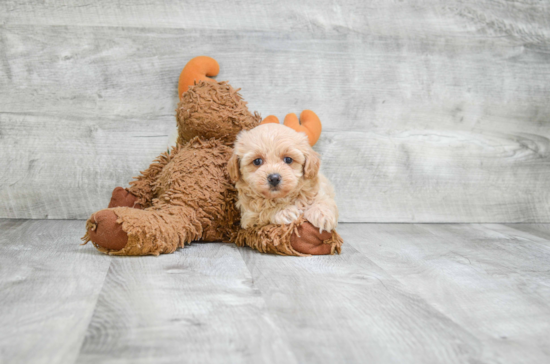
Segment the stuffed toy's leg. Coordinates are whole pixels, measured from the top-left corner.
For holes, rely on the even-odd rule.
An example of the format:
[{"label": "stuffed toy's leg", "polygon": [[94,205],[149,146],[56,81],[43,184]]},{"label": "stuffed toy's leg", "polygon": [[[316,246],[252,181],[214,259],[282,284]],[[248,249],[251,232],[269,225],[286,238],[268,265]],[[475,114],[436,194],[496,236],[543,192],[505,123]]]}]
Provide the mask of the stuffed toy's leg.
[{"label": "stuffed toy's leg", "polygon": [[183,206],[172,206],[166,205],[161,208],[152,208],[144,210],[126,207],[120,207],[101,210],[93,214],[86,223],[87,232],[83,239],[86,243],[90,240],[98,250],[104,253],[112,255],[156,255],[170,253],[190,242],[201,238],[202,228],[193,209]]},{"label": "stuffed toy's leg", "polygon": [[283,255],[301,256],[316,255],[327,255],[336,253],[340,253],[343,241],[336,231],[319,233],[319,230],[306,220],[302,218],[289,225],[269,225],[258,228],[252,228],[240,230],[234,243],[238,246],[248,246],[263,253],[269,253]]},{"label": "stuffed toy's leg", "polygon": [[[87,222],[87,232],[83,239],[86,243],[91,241],[98,250],[104,253],[112,255],[157,255],[165,253],[170,253],[199,237],[201,229],[198,223],[189,225],[189,220],[180,220],[182,214],[190,213],[187,211],[177,211],[178,207],[173,207],[167,210],[142,210],[124,207],[101,210],[93,214]],[[299,256],[318,255],[325,255],[339,253],[343,242],[341,238],[335,231],[319,233],[318,229],[305,220],[301,219],[290,225],[270,225],[259,228],[240,230],[234,243],[239,246],[247,246],[264,253]],[[180,223],[181,231],[175,230]]]}]

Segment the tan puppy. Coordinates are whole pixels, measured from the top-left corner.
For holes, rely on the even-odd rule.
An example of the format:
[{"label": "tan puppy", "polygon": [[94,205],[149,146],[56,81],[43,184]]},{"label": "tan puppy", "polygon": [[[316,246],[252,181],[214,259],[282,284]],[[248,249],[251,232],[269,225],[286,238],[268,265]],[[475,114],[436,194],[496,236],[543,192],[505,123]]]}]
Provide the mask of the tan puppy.
[{"label": "tan puppy", "polygon": [[241,133],[237,136],[233,154],[228,164],[231,179],[235,182],[238,193],[237,207],[241,210],[241,224],[242,228],[257,227],[269,224],[289,224],[303,215],[309,222],[323,231],[332,231],[337,227],[338,212],[334,197],[334,191],[329,181],[319,172],[320,162],[319,156],[310,146],[306,134],[298,132],[284,125],[269,123]]}]

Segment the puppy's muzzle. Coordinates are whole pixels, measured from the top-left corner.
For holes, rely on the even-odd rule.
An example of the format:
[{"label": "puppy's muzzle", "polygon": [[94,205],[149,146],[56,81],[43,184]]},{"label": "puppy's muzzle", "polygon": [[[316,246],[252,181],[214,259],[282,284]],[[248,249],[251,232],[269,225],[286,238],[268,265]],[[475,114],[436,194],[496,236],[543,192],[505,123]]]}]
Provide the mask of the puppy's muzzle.
[{"label": "puppy's muzzle", "polygon": [[267,179],[270,186],[275,187],[280,184],[282,177],[278,174],[274,173],[267,176]]}]

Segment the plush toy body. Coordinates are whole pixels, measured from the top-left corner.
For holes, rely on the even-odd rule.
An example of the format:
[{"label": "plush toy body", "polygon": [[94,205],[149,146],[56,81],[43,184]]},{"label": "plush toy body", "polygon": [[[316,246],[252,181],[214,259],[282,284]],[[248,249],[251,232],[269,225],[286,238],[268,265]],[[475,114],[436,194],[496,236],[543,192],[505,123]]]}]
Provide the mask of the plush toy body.
[{"label": "plush toy body", "polygon": [[238,92],[225,82],[217,82],[206,77],[216,75],[219,68],[216,61],[208,57],[197,57],[189,62],[180,75],[180,101],[177,108],[178,136],[177,145],[169,152],[163,154],[135,179],[127,189],[116,188],[108,208],[95,213],[87,220],[87,232],[83,240],[92,241],[98,250],[113,255],[155,255],[172,252],[193,241],[222,241],[251,246],[259,251],[289,255],[328,254],[339,251],[342,240],[335,232],[321,234],[302,219],[290,225],[271,225],[258,229],[241,230],[240,225],[240,215],[235,206],[237,193],[228,173],[227,164],[233,152],[232,147],[238,133],[243,130],[249,130],[259,125],[261,118],[257,113],[251,114]]}]

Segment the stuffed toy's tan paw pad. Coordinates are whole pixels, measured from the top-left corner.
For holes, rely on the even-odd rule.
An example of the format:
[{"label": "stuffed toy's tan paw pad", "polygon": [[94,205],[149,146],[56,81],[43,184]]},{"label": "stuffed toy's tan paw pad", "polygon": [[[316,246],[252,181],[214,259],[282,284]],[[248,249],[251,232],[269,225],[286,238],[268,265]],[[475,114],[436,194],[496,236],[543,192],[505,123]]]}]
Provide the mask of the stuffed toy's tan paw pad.
[{"label": "stuffed toy's tan paw pad", "polygon": [[332,238],[332,232],[323,231],[323,233],[319,233],[319,229],[308,222],[305,222],[297,228],[298,232],[292,234],[290,240],[292,248],[303,254],[320,255],[330,255],[332,247],[331,244],[325,244],[324,241]]},{"label": "stuffed toy's tan paw pad", "polygon": [[124,248],[128,242],[128,237],[127,233],[123,231],[121,224],[117,223],[118,216],[111,210],[101,210],[91,215],[93,216],[88,220],[87,229],[88,227],[87,235],[88,239],[98,246],[112,250],[120,250]]},{"label": "stuffed toy's tan paw pad", "polygon": [[121,207],[128,207],[140,209],[143,207],[137,202],[139,198],[130,193],[125,189],[121,187],[116,187],[113,191],[111,199],[108,208]]}]

